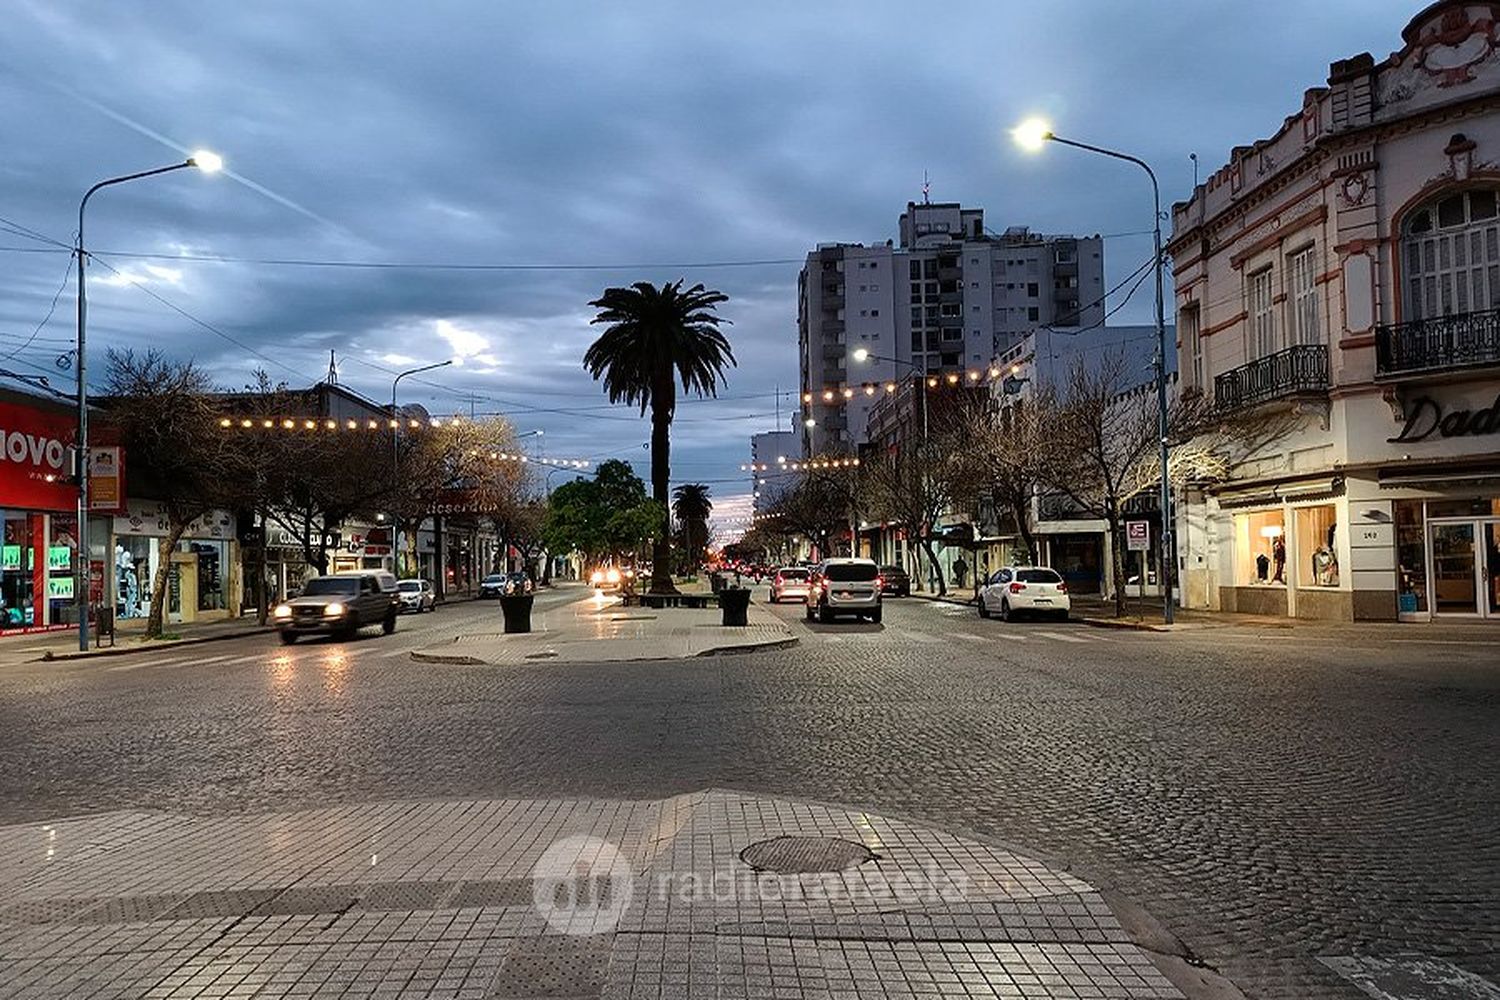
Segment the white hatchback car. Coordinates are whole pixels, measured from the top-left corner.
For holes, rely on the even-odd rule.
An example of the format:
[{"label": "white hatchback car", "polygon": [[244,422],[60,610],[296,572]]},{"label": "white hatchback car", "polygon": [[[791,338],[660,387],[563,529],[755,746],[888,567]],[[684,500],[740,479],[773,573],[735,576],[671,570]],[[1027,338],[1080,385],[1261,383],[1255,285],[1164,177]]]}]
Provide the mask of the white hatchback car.
[{"label": "white hatchback car", "polygon": [[1066,620],[1070,612],[1070,599],[1065,581],[1055,570],[1045,567],[1024,567],[1005,567],[992,574],[979,593],[977,605],[980,617],[987,618],[996,613],[1002,620],[1010,621],[1024,614],[1045,615]]}]

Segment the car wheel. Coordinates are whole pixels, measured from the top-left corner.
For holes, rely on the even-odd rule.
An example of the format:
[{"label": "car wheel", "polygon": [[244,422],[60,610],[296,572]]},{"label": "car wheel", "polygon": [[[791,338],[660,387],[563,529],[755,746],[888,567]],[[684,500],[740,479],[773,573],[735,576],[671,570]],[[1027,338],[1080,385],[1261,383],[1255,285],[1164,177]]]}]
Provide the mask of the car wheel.
[{"label": "car wheel", "polygon": [[818,618],[820,623],[827,624],[832,623],[835,619],[834,614],[830,608],[825,605],[820,605],[818,612]]},{"label": "car wheel", "polygon": [[1015,620],[1014,614],[1007,600],[1002,599],[1000,611],[1000,620],[1007,622],[1011,622]]},{"label": "car wheel", "polygon": [[298,638],[297,634],[290,631],[284,630],[280,632],[280,639],[283,644],[291,645],[296,643]]},{"label": "car wheel", "polygon": [[880,624],[882,621],[883,613],[883,609],[877,608],[870,616],[870,621],[875,624]]},{"label": "car wheel", "polygon": [[396,629],[397,622],[396,615],[393,613],[387,615],[382,624],[382,632],[387,635],[392,634]]},{"label": "car wheel", "polygon": [[1065,610],[1057,613],[1057,621],[1066,622],[1070,619],[1070,612]]},{"label": "car wheel", "polygon": [[983,619],[988,619],[991,615],[984,598],[982,591],[977,597],[976,603],[979,617]]},{"label": "car wheel", "polygon": [[815,612],[812,605],[805,605],[805,615],[806,621],[811,622],[815,620]]}]

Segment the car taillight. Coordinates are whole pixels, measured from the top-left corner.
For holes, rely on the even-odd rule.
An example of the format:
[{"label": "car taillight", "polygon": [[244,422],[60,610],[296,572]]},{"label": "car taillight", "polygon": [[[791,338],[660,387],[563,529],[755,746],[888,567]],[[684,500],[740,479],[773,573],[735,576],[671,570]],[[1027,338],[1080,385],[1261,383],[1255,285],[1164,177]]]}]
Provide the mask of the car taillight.
[{"label": "car taillight", "polygon": [[1027,589],[1025,584],[1018,582],[1012,582],[1009,587],[1010,593],[1015,594]]},{"label": "car taillight", "polygon": [[1064,593],[1067,592],[1067,586],[1065,582],[1059,582],[1056,586],[1056,590],[1060,593]]},{"label": "car taillight", "polygon": [[877,590],[881,590],[884,586],[884,578],[881,576],[877,576],[875,579],[875,586]]}]

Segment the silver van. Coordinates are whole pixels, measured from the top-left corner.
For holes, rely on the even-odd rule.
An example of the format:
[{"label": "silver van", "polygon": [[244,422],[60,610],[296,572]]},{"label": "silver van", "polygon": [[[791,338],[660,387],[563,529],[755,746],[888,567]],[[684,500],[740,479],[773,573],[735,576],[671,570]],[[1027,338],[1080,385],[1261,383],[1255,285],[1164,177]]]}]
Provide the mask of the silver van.
[{"label": "silver van", "polygon": [[830,622],[838,615],[842,614],[868,618],[872,622],[879,623],[882,619],[882,585],[877,564],[873,560],[861,558],[831,558],[814,567],[806,599],[806,616],[808,621]]}]

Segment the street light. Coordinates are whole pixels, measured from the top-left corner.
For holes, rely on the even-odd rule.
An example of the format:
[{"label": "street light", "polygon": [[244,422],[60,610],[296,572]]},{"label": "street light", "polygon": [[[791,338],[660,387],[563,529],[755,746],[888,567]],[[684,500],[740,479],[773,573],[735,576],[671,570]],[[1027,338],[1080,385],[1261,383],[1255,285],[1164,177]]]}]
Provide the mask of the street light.
[{"label": "street light", "polygon": [[[410,369],[398,373],[393,380],[391,402],[391,412],[392,420],[398,422],[397,415],[397,388],[401,380],[408,376],[448,366],[454,363],[452,358],[444,361]],[[398,464],[398,427],[393,424],[392,430],[393,452],[393,486]]]},{"label": "street light", "polygon": [[1173,598],[1171,580],[1175,566],[1175,536],[1172,522],[1168,440],[1168,410],[1166,380],[1166,339],[1164,317],[1164,285],[1159,184],[1154,171],[1145,161],[1132,155],[1061,137],[1052,132],[1048,123],[1038,117],[1025,120],[1012,131],[1013,138],[1024,148],[1035,151],[1040,149],[1049,141],[1135,164],[1146,172],[1152,184],[1155,290],[1155,317],[1157,344],[1155,363],[1157,390],[1160,474],[1161,544],[1159,555],[1159,572],[1164,594],[1164,622],[1170,625],[1174,619]]},{"label": "street light", "polygon": [[84,238],[85,211],[92,196],[103,188],[187,168],[196,168],[210,174],[222,170],[223,160],[216,154],[201,150],[195,152],[186,160],[166,166],[107,179],[95,184],[87,190],[79,204],[77,236],[75,251],[78,270],[76,352],[77,380],[77,433],[74,469],[78,485],[76,540],[79,564],[74,569],[74,599],[78,614],[79,650],[85,653],[88,648],[88,567],[90,551],[88,537],[89,494],[88,489],[88,459],[89,455],[86,366],[86,333],[87,311],[86,288],[86,252]]},{"label": "street light", "polygon": [[[912,362],[897,358],[874,354],[864,347],[855,350],[852,355],[856,362],[864,362],[871,359],[885,361],[906,366],[911,370],[914,376],[914,382],[920,383],[924,371]],[[927,392],[921,391],[922,435],[925,442],[928,438],[928,415]],[[919,384],[917,388],[922,389]]]}]

